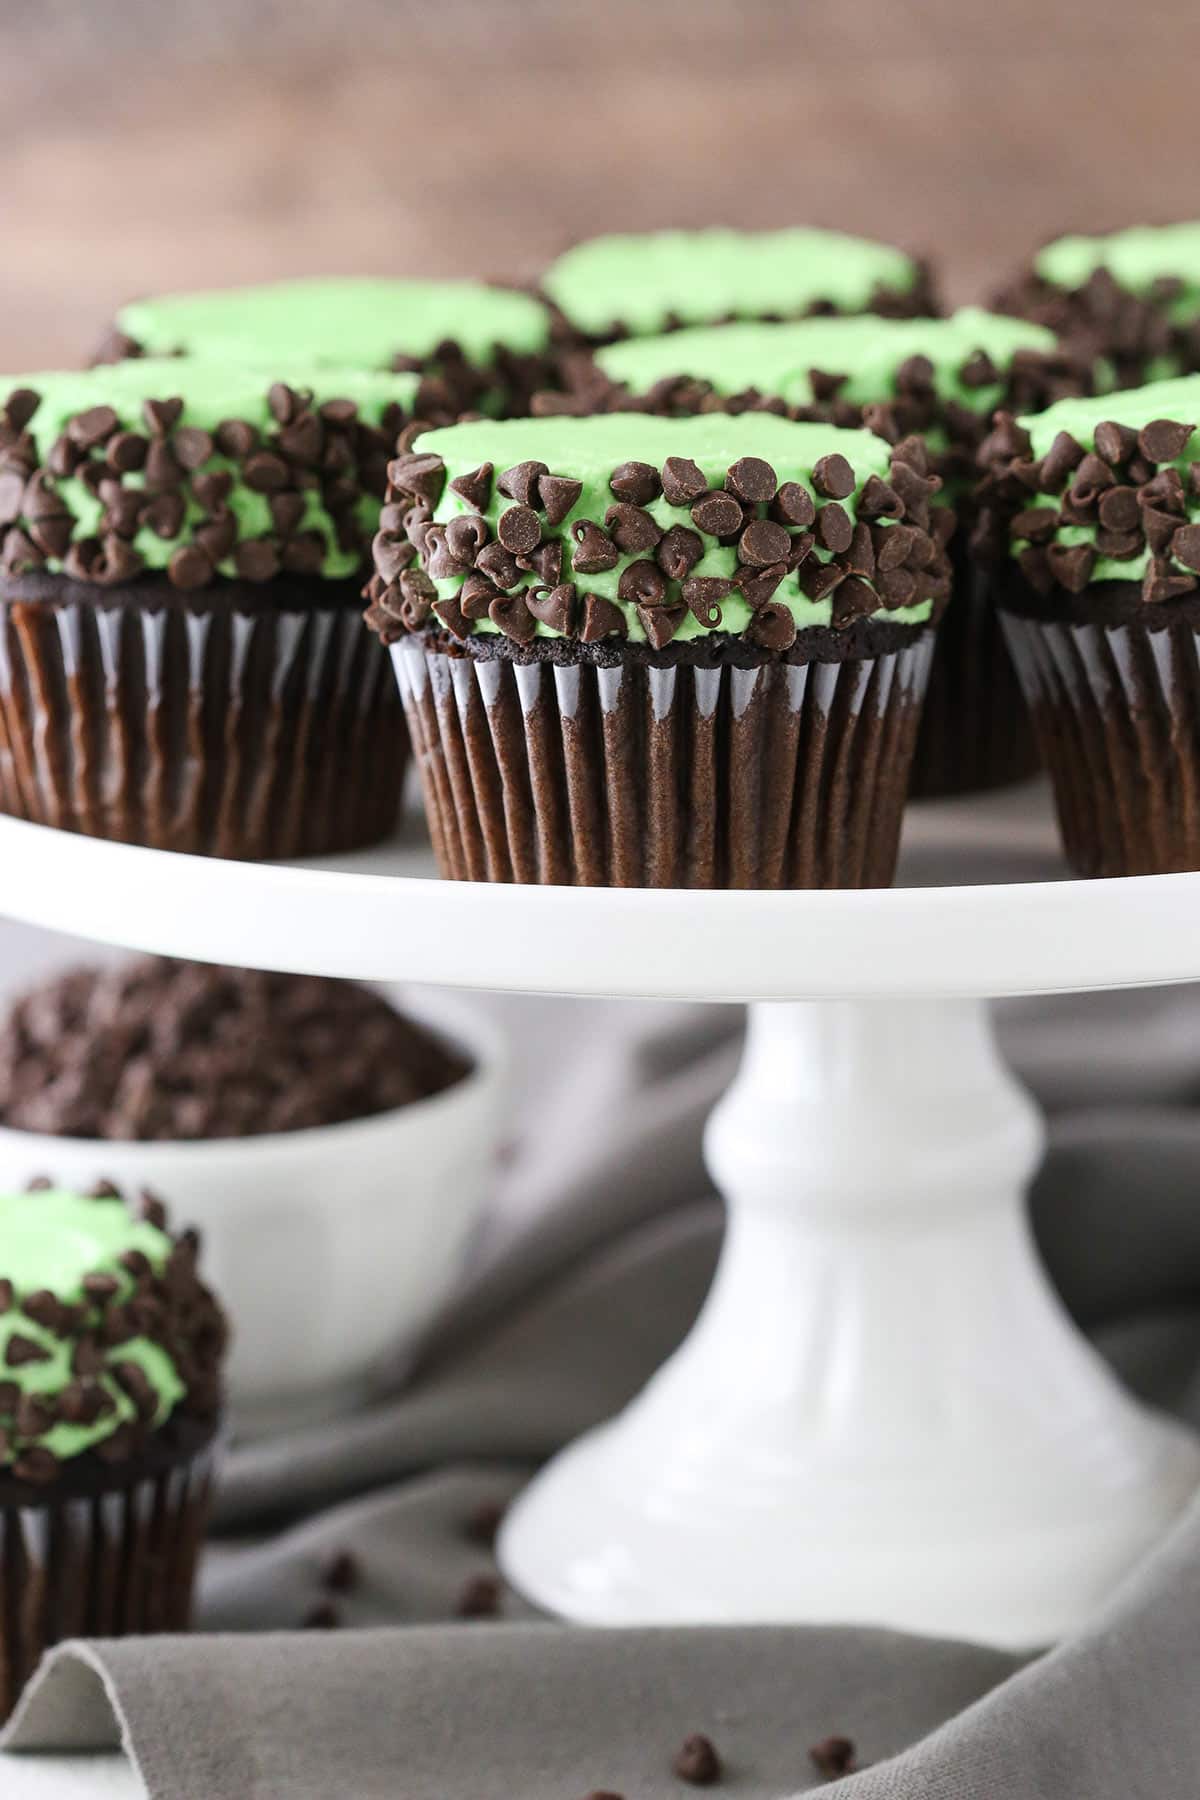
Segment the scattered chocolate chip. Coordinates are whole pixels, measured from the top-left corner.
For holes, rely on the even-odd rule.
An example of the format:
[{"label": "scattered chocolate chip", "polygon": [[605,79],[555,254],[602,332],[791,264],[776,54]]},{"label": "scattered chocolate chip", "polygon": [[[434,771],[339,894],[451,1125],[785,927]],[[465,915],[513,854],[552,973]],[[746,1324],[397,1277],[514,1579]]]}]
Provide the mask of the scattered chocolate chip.
[{"label": "scattered chocolate chip", "polygon": [[1196,577],[1173,569],[1170,564],[1157,558],[1147,570],[1143,578],[1141,593],[1144,602],[1156,604],[1180,597],[1195,590],[1198,586]]},{"label": "scattered chocolate chip", "polygon": [[737,587],[746,603],[753,609],[761,608],[772,598],[788,571],[787,563],[779,562],[754,571],[748,566],[744,567],[736,578]]},{"label": "scattered chocolate chip", "polygon": [[459,1596],[455,1608],[455,1616],[462,1619],[492,1618],[499,1615],[501,1591],[499,1580],[491,1574],[479,1574],[468,1579]]},{"label": "scattered chocolate chip", "polygon": [[814,466],[812,473],[813,484],[819,494],[832,499],[843,499],[853,493],[856,484],[854,473],[847,459],[838,452],[821,457]]},{"label": "scattered chocolate chip", "polygon": [[875,588],[857,576],[850,575],[841,580],[834,591],[831,612],[831,621],[835,628],[841,629],[860,617],[867,617],[876,610],[880,597]]},{"label": "scattered chocolate chip", "polygon": [[454,596],[437,599],[431,602],[431,610],[443,625],[457,640],[465,642],[470,636],[470,625],[463,612],[459,602]]},{"label": "scattered chocolate chip", "polygon": [[520,505],[527,508],[535,507],[538,500],[538,485],[540,477],[549,474],[548,465],[534,460],[527,460],[502,472],[497,479],[497,485],[501,493],[516,501]]},{"label": "scattered chocolate chip", "polygon": [[776,492],[777,480],[775,470],[763,459],[748,456],[740,458],[728,469],[725,479],[725,487],[741,501],[749,505],[760,504],[770,501]]},{"label": "scattered chocolate chip", "polygon": [[1163,419],[1148,422],[1138,433],[1138,446],[1143,456],[1152,463],[1167,463],[1176,461],[1182,456],[1195,430],[1194,425]]},{"label": "scattered chocolate chip", "polygon": [[1108,531],[1125,532],[1136,529],[1139,522],[1138,494],[1133,487],[1119,485],[1105,490],[1101,495],[1098,504],[1099,520]]},{"label": "scattered chocolate chip", "polygon": [[721,1760],[711,1739],[704,1734],[696,1733],[686,1738],[672,1761],[672,1770],[679,1779],[697,1786],[707,1786],[716,1783],[720,1778],[722,1771]]},{"label": "scattered chocolate chip", "polygon": [[766,519],[754,519],[743,530],[737,546],[739,560],[757,567],[765,567],[783,561],[785,565],[791,548],[791,537],[784,526]]},{"label": "scattered chocolate chip", "polygon": [[209,432],[198,427],[182,426],[175,430],[171,438],[171,447],[179,464],[189,471],[199,469],[214,453],[214,441]]},{"label": "scattered chocolate chip", "polygon": [[[1058,510],[1052,508],[1029,508],[1016,513],[1010,523],[1013,536],[1035,542],[1047,542],[1057,531],[1059,520]],[[1133,490],[1119,490],[1126,493]]]},{"label": "scattered chocolate chip", "polygon": [[613,470],[609,483],[611,490],[618,499],[639,507],[648,505],[662,493],[662,481],[658,470],[653,466],[644,462],[627,461]]},{"label": "scattered chocolate chip", "polygon": [[9,1367],[20,1367],[27,1364],[51,1360],[51,1352],[37,1342],[20,1333],[15,1332],[9,1337],[5,1353],[5,1361]]},{"label": "scattered chocolate chip", "polygon": [[388,479],[394,487],[433,507],[440,497],[445,481],[445,466],[442,458],[434,454],[409,453],[393,460],[388,466]]},{"label": "scattered chocolate chip", "polygon": [[215,571],[212,559],[200,545],[180,545],[172,554],[167,565],[168,576],[174,586],[184,591],[194,590],[212,581]]},{"label": "scattered chocolate chip", "polygon": [[561,524],[578,501],[582,493],[582,483],[572,478],[545,473],[538,480],[538,502],[551,528]]},{"label": "scattered chocolate chip", "polygon": [[320,1584],[329,1591],[343,1593],[351,1591],[358,1586],[361,1578],[361,1568],[357,1558],[350,1550],[341,1550],[332,1554],[323,1565],[319,1573]]},{"label": "scattered chocolate chip", "polygon": [[536,635],[536,623],[529,611],[522,592],[506,595],[500,595],[489,605],[488,616],[507,637],[517,642],[528,642]]},{"label": "scattered chocolate chip", "polygon": [[280,572],[281,560],[278,546],[269,538],[245,540],[234,548],[234,566],[239,577],[254,582],[265,582],[273,579]]},{"label": "scattered chocolate chip", "polygon": [[[279,449],[289,461],[312,468],[320,463],[325,449],[325,434],[320,420],[314,412],[307,411],[300,414],[278,432],[276,441]],[[332,446],[334,463],[351,466],[352,460],[348,447]]]},{"label": "scattered chocolate chip", "polygon": [[816,519],[816,539],[824,548],[836,554],[849,549],[853,536],[853,524],[846,510],[838,502],[830,502],[818,509]]},{"label": "scattered chocolate chip", "polygon": [[483,463],[477,468],[450,481],[449,486],[479,512],[486,511],[491,496],[494,467],[492,463]]},{"label": "scattered chocolate chip", "polygon": [[855,1746],[852,1739],[835,1733],[810,1746],[809,1755],[818,1772],[827,1780],[834,1780],[856,1772],[856,1759]]},{"label": "scattered chocolate chip", "polygon": [[536,587],[528,589],[525,594],[527,608],[535,619],[563,635],[570,635],[574,626],[576,607],[576,590],[572,584],[561,584],[551,587]]},{"label": "scattered chocolate chip", "polygon": [[665,600],[667,589],[666,577],[656,563],[645,559],[640,559],[627,565],[620,575],[618,586],[618,595],[621,600],[639,606],[653,606]]},{"label": "scattered chocolate chip", "polygon": [[649,642],[656,649],[664,648],[672,639],[687,615],[687,607],[681,604],[660,604],[652,607],[638,608],[637,615]]},{"label": "scattered chocolate chip", "polygon": [[279,380],[270,386],[267,396],[268,407],[276,421],[284,426],[292,419],[300,404],[299,395],[287,384]]},{"label": "scattered chocolate chip", "polygon": [[797,630],[794,616],[789,608],[785,605],[769,601],[757,608],[747,627],[744,635],[751,641],[768,650],[783,651],[791,647],[795,640]]},{"label": "scattered chocolate chip", "polygon": [[698,529],[714,537],[731,537],[740,530],[744,517],[742,506],[732,495],[713,490],[704,494],[692,505],[690,516]]},{"label": "scattered chocolate chip", "polygon": [[261,493],[268,493],[288,487],[291,480],[287,464],[282,457],[269,450],[261,449],[251,454],[242,465],[242,479],[250,490]]},{"label": "scattered chocolate chip", "polygon": [[342,1622],[341,1612],[331,1600],[322,1600],[313,1605],[303,1616],[300,1623],[300,1629],[309,1629],[330,1630],[339,1628]]},{"label": "scattered chocolate chip", "polygon": [[676,456],[667,458],[662,468],[662,492],[669,504],[680,507],[688,505],[706,491],[708,484],[702,472],[693,460]]},{"label": "scattered chocolate chip", "polygon": [[582,606],[579,636],[582,642],[593,642],[614,634],[624,636],[628,633],[624,615],[614,603],[597,594],[585,594],[582,598]]},{"label": "scattered chocolate chip", "polygon": [[1128,461],[1138,451],[1138,435],[1133,429],[1116,421],[1109,420],[1099,423],[1093,435],[1096,452],[1107,462],[1114,466]]},{"label": "scattered chocolate chip", "polygon": [[22,1312],[35,1323],[54,1335],[59,1335],[67,1315],[65,1306],[51,1290],[41,1289],[26,1296],[21,1305]]},{"label": "scattered chocolate chip", "polygon": [[5,420],[14,431],[21,432],[34,416],[40,404],[40,396],[35,390],[24,387],[18,387],[10,391],[3,408]]},{"label": "scattered chocolate chip", "polygon": [[1171,541],[1171,554],[1176,560],[1192,570],[1200,571],[1200,523],[1192,523],[1178,528]]},{"label": "scattered chocolate chip", "polygon": [[591,521],[579,520],[571,528],[576,547],[572,556],[572,568],[578,573],[592,574],[606,571],[616,566],[620,558],[617,548],[606,535],[600,526]]},{"label": "scattered chocolate chip", "polygon": [[701,625],[709,629],[717,629],[722,621],[721,602],[733,589],[733,582],[725,578],[692,576],[683,582],[681,592],[683,600]]},{"label": "scattered chocolate chip", "polygon": [[608,507],[605,516],[605,525],[618,549],[624,554],[637,555],[656,546],[664,533],[650,514],[638,506],[619,502]]},{"label": "scattered chocolate chip", "polygon": [[898,516],[903,509],[901,500],[894,490],[877,475],[873,474],[868,477],[858,502],[857,511],[859,518],[870,521],[886,516]]},{"label": "scattered chocolate chip", "polygon": [[1089,544],[1066,545],[1051,544],[1046,553],[1049,567],[1054,578],[1058,584],[1073,593],[1082,593],[1087,586],[1095,561],[1095,549]]},{"label": "scattered chocolate chip", "polygon": [[[522,573],[514,557],[499,541],[493,540],[477,554],[475,568],[483,574],[500,590],[509,591],[518,585]],[[612,566],[618,560],[614,550],[611,563],[604,566]]]},{"label": "scattered chocolate chip", "polygon": [[82,450],[88,450],[101,444],[117,430],[119,425],[118,416],[112,407],[107,405],[97,405],[77,414],[67,422],[66,431],[72,443]]},{"label": "scattered chocolate chip", "polygon": [[176,537],[182,529],[186,508],[182,496],[177,493],[159,493],[146,503],[141,512],[142,522],[161,538],[168,539]]},{"label": "scattered chocolate chip", "polygon": [[1172,513],[1161,510],[1151,505],[1142,507],[1139,516],[1141,529],[1148,545],[1153,552],[1160,554],[1167,552],[1173,540],[1179,521]]},{"label": "scattered chocolate chip", "polygon": [[219,423],[214,434],[217,446],[221,452],[232,460],[242,461],[254,450],[259,440],[259,434],[256,428],[247,421],[231,419]]},{"label": "scattered chocolate chip", "polygon": [[889,610],[913,603],[917,595],[917,579],[910,569],[900,567],[876,573],[875,586],[880,599]]},{"label": "scattered chocolate chip", "polygon": [[1044,491],[1051,494],[1060,492],[1071,474],[1079,465],[1084,455],[1083,448],[1072,435],[1061,430],[1055,437],[1040,466],[1039,483]]}]

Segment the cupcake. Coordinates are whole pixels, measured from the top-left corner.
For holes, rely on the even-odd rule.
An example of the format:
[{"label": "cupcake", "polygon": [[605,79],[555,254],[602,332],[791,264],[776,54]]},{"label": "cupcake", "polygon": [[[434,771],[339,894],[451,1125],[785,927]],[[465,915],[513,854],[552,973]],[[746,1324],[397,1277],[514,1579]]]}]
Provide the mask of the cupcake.
[{"label": "cupcake", "polygon": [[616,414],[463,424],[425,434],[390,466],[390,497],[377,539],[367,621],[392,645],[440,866],[450,878],[620,886],[765,887],[885,885],[890,879],[937,613],[950,587],[944,541],[954,525],[918,437],[892,447],[874,434],[756,414],[675,418]]},{"label": "cupcake", "polygon": [[1200,375],[1088,400],[1063,401],[1040,415],[1018,419],[1001,414],[981,453],[987,470],[979,496],[999,563],[996,589],[1013,658],[1027,697],[1044,761],[1053,779],[1066,855],[1077,872],[1098,877],[1200,869],[1200,499],[1198,489]]},{"label": "cupcake", "polygon": [[936,311],[927,267],[896,248],[834,231],[806,228],[756,232],[712,228],[598,237],[573,246],[544,272],[541,288],[572,330],[591,343],[659,333],[680,327],[736,319],[790,319],[813,313],[875,313],[887,315],[918,315]]},{"label": "cupcake", "polygon": [[157,296],[134,301],[121,308],[96,360],[113,361],[132,356],[203,355],[217,361],[287,364],[310,361],[366,370],[414,372],[422,378],[416,407],[423,418],[472,410],[525,412],[529,394],[548,382],[552,317],[543,303],[524,293],[471,281],[334,278],[299,280],[235,289]]},{"label": "cupcake", "polygon": [[138,1217],[105,1185],[91,1195],[47,1186],[38,1191],[0,1193],[0,1583],[0,1716],[7,1716],[47,1645],[69,1636],[112,1636],[187,1628],[196,1560],[206,1521],[226,1326],[221,1311],[196,1274],[194,1237],[168,1235],[161,1204],[145,1199]]},{"label": "cupcake", "polygon": [[968,308],[946,319],[816,318],[784,324],[740,323],[622,341],[597,351],[593,365],[575,364],[570,394],[540,396],[535,411],[645,409],[666,414],[767,409],[804,421],[828,420],[846,428],[866,424],[894,444],[915,431],[924,437],[960,523],[951,547],[955,595],[939,630],[912,777],[915,796],[985,789],[1031,775],[1038,764],[1032,734],[981,569],[970,548],[975,455],[997,406],[1029,411],[1067,394],[1092,391],[1094,369],[1088,359],[1059,349],[1052,335],[1035,325]]},{"label": "cupcake", "polygon": [[273,373],[183,357],[9,378],[0,391],[0,810],[38,823],[157,848],[242,858],[319,854],[366,844],[385,836],[395,820],[406,747],[387,665],[357,625],[366,554],[378,520],[388,456],[412,414],[420,377],[273,364]]},{"label": "cupcake", "polygon": [[1044,324],[1090,351],[1102,353],[1113,362],[1121,386],[1200,369],[1200,221],[1160,226],[1137,226],[1104,236],[1064,236],[1042,247],[1030,264],[997,297],[996,306]]}]

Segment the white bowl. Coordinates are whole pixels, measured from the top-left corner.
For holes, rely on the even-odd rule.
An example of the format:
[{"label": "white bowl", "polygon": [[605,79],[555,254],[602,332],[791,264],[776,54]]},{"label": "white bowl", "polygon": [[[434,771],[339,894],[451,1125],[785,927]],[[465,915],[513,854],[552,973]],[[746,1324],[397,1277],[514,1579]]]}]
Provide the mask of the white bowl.
[{"label": "white bowl", "polygon": [[106,1177],[131,1194],[145,1187],[164,1197],[174,1230],[193,1224],[202,1232],[202,1270],[228,1311],[234,1331],[228,1374],[230,1401],[244,1423],[247,1409],[272,1410],[361,1382],[378,1358],[411,1340],[445,1298],[480,1210],[494,1158],[506,1060],[499,1034],[469,1011],[424,996],[405,998],[404,1007],[465,1053],[473,1068],[446,1091],[385,1113],[338,1125],[247,1138],[141,1143],[67,1138],[0,1127],[0,1189],[21,1187],[38,1174],[78,1187]]}]

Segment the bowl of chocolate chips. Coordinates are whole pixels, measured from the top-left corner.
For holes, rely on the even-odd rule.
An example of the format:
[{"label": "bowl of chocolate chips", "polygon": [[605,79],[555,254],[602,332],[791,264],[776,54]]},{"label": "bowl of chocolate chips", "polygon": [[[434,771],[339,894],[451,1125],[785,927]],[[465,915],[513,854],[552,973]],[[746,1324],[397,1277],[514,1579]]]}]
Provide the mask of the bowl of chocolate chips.
[{"label": "bowl of chocolate chips", "polygon": [[0,1190],[48,1177],[81,1190],[97,1182],[170,1195],[175,1218],[200,1230],[208,1269],[233,1322],[228,1392],[240,1417],[361,1389],[380,1362],[410,1345],[452,1286],[487,1190],[499,1128],[504,1056],[491,1027],[439,996],[402,1011],[385,995],[348,981],[231,969],[154,957],[60,974],[17,998],[0,1021]]}]

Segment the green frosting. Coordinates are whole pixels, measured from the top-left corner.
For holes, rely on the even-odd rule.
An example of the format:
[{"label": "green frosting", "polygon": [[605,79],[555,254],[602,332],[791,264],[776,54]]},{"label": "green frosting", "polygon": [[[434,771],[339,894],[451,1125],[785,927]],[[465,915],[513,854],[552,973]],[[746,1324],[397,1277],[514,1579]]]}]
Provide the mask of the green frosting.
[{"label": "green frosting", "polygon": [[184,351],[245,362],[304,361],[369,369],[390,369],[397,355],[425,361],[448,339],[456,341],[469,361],[484,368],[493,364],[497,345],[526,354],[546,349],[551,326],[545,307],[527,295],[466,280],[412,281],[389,279],[333,278],[299,280],[252,287],[151,297],[129,303],[118,312],[116,326],[153,355]]},{"label": "green frosting", "polygon": [[[793,480],[806,487],[818,507],[826,503],[813,488],[812,471],[819,459],[840,452],[855,471],[856,491],[839,503],[854,520],[860,491],[872,474],[888,482],[892,447],[871,432],[794,422],[762,412],[732,416],[721,412],[671,420],[644,414],[617,414],[466,423],[421,434],[413,450],[440,456],[446,465],[447,481],[433,515],[439,521],[475,511],[449,484],[489,461],[498,473],[529,459],[582,483],[581,495],[562,521],[545,534],[563,540],[563,580],[614,602],[625,616],[629,641],[647,640],[635,605],[619,598],[619,581],[624,568],[648,553],[622,554],[611,571],[572,574],[573,526],[578,520],[604,524],[606,512],[618,499],[608,483],[615,468],[630,460],[660,468],[668,457],[690,458],[698,465],[712,489],[721,489],[730,466],[743,457],[761,458],[773,467],[779,484]],[[798,629],[831,625],[833,599],[809,599],[794,572],[785,577],[772,598],[790,608]],[[749,624],[753,610],[738,592],[722,599],[720,624],[706,627],[689,611],[674,634],[678,642],[717,630],[738,634]],[[690,572],[695,577],[731,577],[739,567],[736,547],[705,538],[705,553]],[[903,624],[928,622],[934,602],[926,596],[905,607],[877,610],[872,616]],[[673,506],[661,495],[644,506],[661,529],[692,524],[687,507]],[[494,485],[483,516],[492,528],[513,502]],[[464,578],[457,575],[435,582],[441,599],[455,595]],[[500,628],[485,616],[471,624],[475,632],[496,633]],[[539,585],[543,578],[534,571],[521,580],[521,588]],[[538,620],[538,637],[563,635]],[[826,550],[813,551],[820,561],[833,560]]]},{"label": "green frosting", "polygon": [[[26,427],[42,466],[73,417],[97,407],[112,407],[120,429],[145,436],[144,402],[178,397],[184,405],[171,433],[190,427],[213,433],[224,422],[237,419],[254,427],[264,449],[274,449],[280,428],[268,404],[269,389],[278,381],[311,395],[314,408],[334,399],[354,402],[361,423],[382,430],[386,418],[410,413],[421,377],[412,373],[384,373],[281,359],[259,369],[204,358],[142,358],[76,371],[45,372],[0,378],[0,404],[12,389],[34,390],[40,400]],[[164,570],[181,543],[187,543],[211,515],[192,492],[196,476],[225,470],[233,479],[225,505],[236,523],[236,542],[277,536],[267,493],[247,486],[242,463],[216,451],[197,468],[188,470],[181,489],[187,505],[181,530],[165,537],[143,522],[128,540],[146,570]],[[320,480],[302,486],[303,510],[293,533],[318,532],[324,545],[318,573],[332,579],[354,575],[362,567],[363,549],[376,529],[382,495],[382,442],[370,488],[351,501],[360,543],[342,544]],[[102,537],[107,529],[105,498],[87,488],[78,469],[73,475],[54,479],[52,487],[73,519],[71,542]],[[124,489],[145,490],[146,471],[135,468],[117,477]],[[232,553],[215,564],[218,574],[232,577],[238,572]],[[361,486],[365,472],[355,466],[356,451],[342,473]],[[64,570],[65,554],[38,564],[55,573]],[[103,445],[90,452],[103,465]]]},{"label": "green frosting", "polygon": [[[896,394],[895,373],[906,360],[919,353],[932,362],[935,393],[980,413],[991,413],[1004,395],[1003,375],[1018,350],[1055,351],[1054,335],[1033,324],[967,307],[945,319],[891,319],[861,314],[842,317],[821,316],[785,323],[748,322],[695,328],[617,342],[596,352],[596,362],[609,378],[640,394],[662,379],[683,374],[707,382],[723,397],[753,389],[799,407],[816,400],[811,377],[814,371],[845,376],[837,397],[861,406]],[[961,380],[962,365],[982,350],[997,367],[999,381],[970,387]]]},{"label": "green frosting", "polygon": [[[1091,398],[1072,398],[1057,403],[1041,413],[1021,418],[1018,422],[1029,434],[1033,459],[1043,458],[1060,432],[1071,435],[1087,452],[1095,449],[1095,429],[1108,420],[1137,431],[1154,421],[1163,419],[1200,425],[1200,374],[1175,378]],[[1108,581],[1140,580],[1153,560],[1145,548],[1136,555],[1122,560],[1097,554],[1087,585]],[[1186,517],[1180,515],[1179,524],[1200,521],[1200,497],[1192,490],[1188,477],[1189,465],[1200,459],[1200,441],[1194,435],[1174,464],[1184,477]],[[1061,524],[1049,541],[1067,546],[1096,543],[1097,526]],[[1014,536],[1013,551],[1024,549],[1027,541]],[[1027,503],[1032,509],[1043,503],[1033,494]]]},{"label": "green frosting", "polygon": [[[170,1237],[150,1223],[134,1219],[120,1199],[96,1199],[60,1189],[0,1195],[0,1275],[13,1285],[13,1302],[0,1316],[0,1382],[14,1384],[20,1395],[59,1397],[74,1381],[72,1356],[80,1337],[76,1331],[58,1336],[22,1312],[22,1302],[33,1294],[47,1292],[66,1305],[96,1311],[83,1286],[85,1275],[110,1275],[118,1285],[113,1299],[118,1305],[134,1293],[136,1284],[119,1259],[131,1251],[143,1254],[156,1274],[162,1272],[173,1249]],[[92,1423],[57,1421],[35,1441],[61,1459],[74,1458],[138,1418],[137,1408],[107,1367],[95,1378],[112,1403]],[[187,1392],[173,1360],[164,1348],[144,1337],[134,1337],[103,1353],[107,1364],[135,1363],[144,1373],[158,1404],[151,1424],[161,1425]],[[0,1443],[8,1438],[12,1461],[21,1453],[13,1412],[0,1412]],[[46,1353],[40,1360],[9,1360],[14,1337],[30,1341]]]},{"label": "green frosting", "polygon": [[544,290],[574,325],[591,337],[604,338],[619,329],[636,336],[660,332],[673,316],[687,325],[729,317],[796,316],[823,302],[842,312],[861,312],[871,306],[881,288],[907,295],[917,285],[918,267],[911,258],[893,247],[827,230],[799,228],[757,233],[716,228],[600,237],[576,245],[550,266],[543,279]]},{"label": "green frosting", "polygon": [[1161,278],[1178,280],[1183,288],[1167,309],[1174,314],[1190,314],[1200,303],[1200,222],[1182,222],[1159,227],[1137,226],[1105,236],[1066,236],[1044,247],[1034,259],[1036,274],[1060,287],[1070,290],[1082,287],[1097,269],[1106,269],[1121,286],[1138,295],[1146,295]]}]

